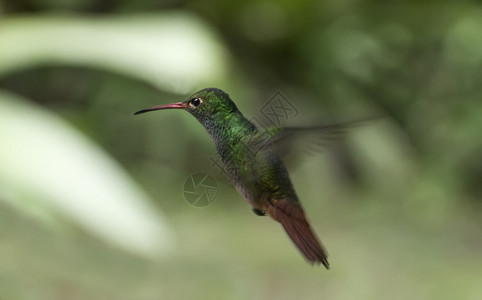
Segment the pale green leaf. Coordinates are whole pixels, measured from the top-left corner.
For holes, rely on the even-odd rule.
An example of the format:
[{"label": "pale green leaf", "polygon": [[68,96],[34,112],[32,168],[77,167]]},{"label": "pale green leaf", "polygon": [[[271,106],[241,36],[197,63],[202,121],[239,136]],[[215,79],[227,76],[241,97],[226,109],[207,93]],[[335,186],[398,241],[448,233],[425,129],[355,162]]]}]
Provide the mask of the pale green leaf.
[{"label": "pale green leaf", "polygon": [[122,168],[103,151],[81,133],[53,114],[17,96],[0,91],[0,200],[7,201],[20,211],[37,217],[41,220],[53,219],[57,216],[73,221],[102,239],[127,250],[150,256],[159,254],[169,243],[169,232],[160,214],[142,191],[131,179]]},{"label": "pale green leaf", "polygon": [[202,21],[189,14],[181,13],[113,17],[47,16],[33,16],[11,17],[0,20],[0,75],[24,68],[30,68],[37,65],[73,65],[100,68],[122,73],[150,83],[159,88],[172,92],[185,93],[196,87],[206,85],[225,76],[226,60],[226,52],[212,32]]}]

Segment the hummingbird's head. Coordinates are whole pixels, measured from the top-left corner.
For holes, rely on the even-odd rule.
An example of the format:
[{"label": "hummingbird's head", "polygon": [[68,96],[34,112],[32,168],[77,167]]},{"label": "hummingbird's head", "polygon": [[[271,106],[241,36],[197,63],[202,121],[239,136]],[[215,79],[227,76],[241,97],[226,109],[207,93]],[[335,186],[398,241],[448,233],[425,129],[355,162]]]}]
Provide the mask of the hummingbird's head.
[{"label": "hummingbird's head", "polygon": [[206,127],[212,126],[217,121],[225,120],[233,113],[238,111],[236,106],[227,93],[217,88],[207,88],[197,92],[192,95],[185,101],[164,105],[157,106],[141,110],[135,113],[135,115],[147,112],[164,109],[184,109],[190,113]]},{"label": "hummingbird's head", "polygon": [[189,112],[202,123],[206,120],[215,120],[221,118],[226,118],[230,114],[237,111],[237,107],[231,99],[228,94],[221,90],[216,88],[207,88],[197,92],[192,95],[185,101],[186,109]]}]

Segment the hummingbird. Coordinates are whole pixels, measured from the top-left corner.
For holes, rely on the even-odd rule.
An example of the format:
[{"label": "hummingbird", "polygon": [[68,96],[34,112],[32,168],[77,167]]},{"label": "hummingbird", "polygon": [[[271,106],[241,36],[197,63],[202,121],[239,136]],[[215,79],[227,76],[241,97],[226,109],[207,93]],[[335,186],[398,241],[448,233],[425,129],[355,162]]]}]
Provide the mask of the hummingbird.
[{"label": "hummingbird", "polygon": [[[322,264],[329,269],[326,250],[315,233],[308,220],[296,193],[286,168],[282,160],[274,148],[274,144],[300,128],[287,128],[280,127],[258,128],[251,122],[245,118],[227,93],[220,89],[214,88],[206,88],[195,93],[186,100],[181,102],[157,106],[137,111],[135,115],[158,110],[171,109],[181,109],[187,111],[197,119],[207,131],[211,137],[229,180],[249,204],[256,215],[263,216],[268,215],[273,219],[280,223],[292,241],[309,262],[317,265]],[[344,127],[335,125],[322,127],[329,132]]]}]

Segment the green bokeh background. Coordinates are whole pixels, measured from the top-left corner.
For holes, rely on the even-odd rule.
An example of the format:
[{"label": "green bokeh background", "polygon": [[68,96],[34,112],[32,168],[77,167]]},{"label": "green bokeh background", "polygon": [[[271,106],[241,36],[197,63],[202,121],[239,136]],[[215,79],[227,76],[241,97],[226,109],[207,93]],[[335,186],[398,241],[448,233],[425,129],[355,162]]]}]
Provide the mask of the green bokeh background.
[{"label": "green bokeh background", "polygon": [[[0,112],[22,103],[0,121],[0,153],[18,154],[0,158],[0,299],[482,299],[482,95],[482,6],[476,1],[278,1],[28,0],[16,1],[0,0]],[[254,215],[245,202],[211,163],[216,154],[208,134],[189,114],[175,110],[133,117],[132,113],[143,108],[185,99],[191,92],[210,86],[226,89],[246,116],[253,118],[278,90],[301,112],[287,124],[306,125],[378,115],[384,118],[348,132],[343,140],[321,151],[309,140],[297,140],[288,164],[295,187],[313,226],[327,246],[331,271],[307,264],[277,223]],[[142,202],[160,213],[157,217],[133,208],[133,218],[151,218],[167,231],[150,236],[142,226],[113,242],[96,221],[80,221],[78,211],[60,209],[71,202],[69,194],[55,195],[55,206],[44,196],[69,183],[69,177],[60,175],[41,189],[36,185],[61,162],[44,160],[37,167],[18,169],[26,158],[42,160],[44,148],[15,149],[31,138],[25,112],[57,121],[54,129],[77,133],[86,138],[78,152],[72,154],[70,142],[38,128],[37,140],[56,141],[66,149],[62,167],[69,168],[69,158],[86,167],[85,181],[92,177],[87,174],[102,174],[105,197],[83,188],[74,193],[99,215],[94,216],[122,228],[121,217],[104,209],[105,200],[129,209],[125,201],[117,203],[112,190],[127,189],[123,194],[134,206]],[[191,207],[182,197],[182,186],[191,173],[212,174],[219,186],[216,202],[207,208]],[[104,170],[86,154],[92,150],[104,153],[101,159],[117,165]],[[160,247],[141,244],[138,252],[132,246],[137,234],[158,240]],[[5,138],[17,114],[26,135]]]}]

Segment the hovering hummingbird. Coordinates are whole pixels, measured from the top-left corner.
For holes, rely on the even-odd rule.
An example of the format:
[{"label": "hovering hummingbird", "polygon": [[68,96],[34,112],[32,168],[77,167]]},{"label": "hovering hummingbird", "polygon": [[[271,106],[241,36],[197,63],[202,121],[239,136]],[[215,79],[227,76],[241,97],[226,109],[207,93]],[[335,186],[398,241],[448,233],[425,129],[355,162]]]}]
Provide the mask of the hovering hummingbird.
[{"label": "hovering hummingbird", "polygon": [[[169,109],[182,109],[187,111],[195,117],[205,128],[210,135],[214,142],[216,150],[225,168],[225,172],[233,185],[251,206],[253,211],[256,215],[263,216],[267,214],[282,225],[288,235],[309,262],[316,264],[322,264],[329,270],[326,251],[311,227],[296,194],[286,169],[280,157],[273,148],[274,144],[295,131],[302,130],[301,128],[272,127],[263,129],[257,127],[243,116],[227,93],[217,88],[206,88],[195,93],[183,102],[157,106],[137,111],[135,115],[156,110]],[[319,127],[330,132],[345,128],[342,124]]]}]

